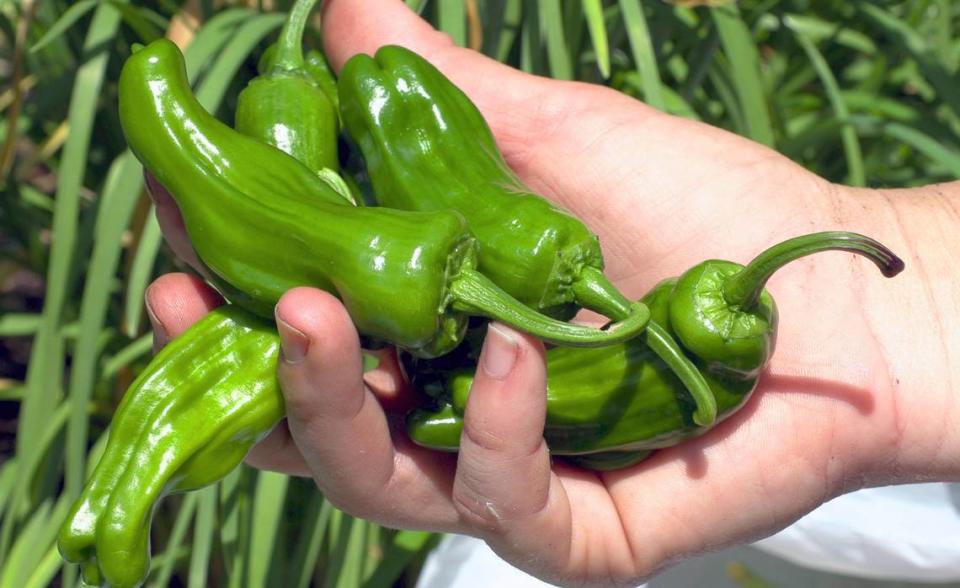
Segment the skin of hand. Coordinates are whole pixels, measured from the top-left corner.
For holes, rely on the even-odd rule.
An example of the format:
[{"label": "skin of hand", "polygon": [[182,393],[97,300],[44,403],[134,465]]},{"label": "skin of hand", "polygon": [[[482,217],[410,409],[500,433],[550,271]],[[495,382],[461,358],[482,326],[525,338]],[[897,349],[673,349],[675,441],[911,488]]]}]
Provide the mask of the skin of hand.
[{"label": "skin of hand", "polygon": [[[952,261],[960,255],[960,184],[908,191],[852,190],[824,181],[771,150],[714,127],[668,116],[605,87],[533,77],[456,46],[396,0],[331,1],[324,5],[323,22],[326,53],[337,70],[351,55],[387,44],[402,44],[424,55],[466,91],[488,119],[506,159],[531,188],[571,210],[600,235],[610,276],[627,295],[637,298],[662,278],[675,275],[707,257],[745,262],[768,245],[801,233],[842,228],[874,236],[906,259],[907,271],[887,281],[866,261],[843,253],[824,254],[792,263],[769,282],[781,314],[777,352],[748,406],[705,436],[659,453],[635,467],[599,475],[552,461],[542,438],[545,401],[543,348],[536,340],[498,324],[491,324],[470,398],[459,457],[426,451],[411,444],[402,431],[402,416],[412,399],[390,351],[381,352],[381,368],[363,375],[357,332],[335,297],[310,287],[290,290],[275,308],[284,349],[280,369],[289,418],[249,454],[249,464],[312,478],[335,506],[387,526],[465,533],[483,538],[504,559],[542,579],[564,585],[633,585],[685,557],[770,535],[834,496],[862,487],[925,480],[960,480],[960,433],[957,428],[960,351],[960,279]],[[223,300],[198,278],[172,273],[157,280],[147,292],[148,312],[160,347]],[[152,181],[150,187],[164,234],[176,254],[197,266],[173,199]]]}]

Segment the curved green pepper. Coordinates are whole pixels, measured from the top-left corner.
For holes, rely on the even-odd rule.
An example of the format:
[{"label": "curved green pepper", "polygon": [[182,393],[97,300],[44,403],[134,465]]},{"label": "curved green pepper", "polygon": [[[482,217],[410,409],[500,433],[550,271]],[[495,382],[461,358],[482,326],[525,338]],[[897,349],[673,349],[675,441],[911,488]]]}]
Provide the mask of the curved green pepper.
[{"label": "curved green pepper", "polygon": [[230,301],[268,317],[282,294],[291,288],[308,284],[338,295],[361,333],[395,344],[422,358],[448,353],[462,339],[469,314],[501,320],[554,344],[585,346],[605,345],[631,338],[643,330],[650,313],[640,304],[628,319],[605,331],[556,321],[523,306],[474,269],[478,247],[462,216],[452,211],[418,212],[350,207],[337,192],[295,159],[272,147],[242,135],[216,120],[196,100],[187,84],[182,55],[173,43],[161,39],[134,53],[125,63],[120,80],[120,119],[131,150],[176,200],[197,254],[210,271],[215,284]]},{"label": "curved green pepper", "polygon": [[291,155],[316,173],[326,169],[339,170],[337,138],[339,118],[336,108],[325,93],[314,82],[308,72],[301,46],[306,20],[317,0],[298,0],[294,5],[269,58],[262,62],[261,75],[251,81],[239,95],[235,117],[235,128],[242,133],[270,144]]},{"label": "curved green pepper", "polygon": [[65,559],[82,565],[86,582],[99,585],[102,579],[117,587],[138,586],[149,572],[149,533],[155,504],[165,495],[199,488],[217,481],[239,465],[251,447],[262,438],[283,418],[284,405],[276,374],[280,342],[274,325],[232,305],[215,309],[161,350],[127,391],[114,416],[104,454],[60,530],[58,548]]},{"label": "curved green pepper", "polygon": [[[861,254],[875,263],[888,278],[902,271],[905,264],[884,246],[865,236],[843,232],[825,232],[794,238],[769,248],[746,266],[718,259],[702,262],[679,277],[663,281],[644,297],[653,317],[645,335],[620,345],[594,349],[551,349],[547,354],[547,418],[544,436],[553,454],[570,457],[584,467],[601,470],[624,467],[642,460],[654,449],[671,446],[711,429],[696,423],[697,403],[677,376],[650,348],[650,338],[654,325],[666,325],[704,376],[717,402],[718,424],[745,404],[774,350],[778,310],[764,286],[769,276],[783,265],[800,257],[825,250],[843,250]],[[408,416],[408,434],[419,445],[454,452],[459,445],[463,414],[474,374],[467,369],[443,377],[444,395],[437,410],[416,410]]]},{"label": "curved green pepper", "polygon": [[597,237],[578,219],[524,187],[505,162],[482,115],[466,95],[422,57],[402,47],[387,46],[378,50],[375,58],[362,54],[352,57],[341,71],[338,83],[341,116],[350,136],[360,146],[379,205],[408,210],[457,210],[466,217],[481,246],[478,268],[508,293],[534,309],[563,318],[573,316],[577,304],[619,321],[630,313],[630,303],[602,274],[604,262]]}]

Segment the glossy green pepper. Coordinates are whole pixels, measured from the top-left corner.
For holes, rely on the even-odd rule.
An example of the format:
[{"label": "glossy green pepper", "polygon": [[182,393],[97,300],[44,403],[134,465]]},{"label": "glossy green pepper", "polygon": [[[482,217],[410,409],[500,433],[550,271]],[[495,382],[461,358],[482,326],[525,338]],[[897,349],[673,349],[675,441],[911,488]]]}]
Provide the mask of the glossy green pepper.
[{"label": "glossy green pepper", "polygon": [[148,575],[150,554],[149,537],[153,512],[158,500],[171,493],[196,489],[217,481],[238,466],[254,443],[263,438],[283,417],[284,405],[276,374],[279,341],[274,324],[232,305],[215,309],[162,349],[127,391],[114,416],[104,454],[60,530],[58,547],[65,560],[82,565],[85,582],[98,585],[105,581],[116,587],[138,586]]},{"label": "glossy green pepper", "polygon": [[423,211],[452,209],[463,213],[480,243],[479,269],[512,296],[538,311],[568,319],[579,305],[620,321],[630,313],[631,304],[602,274],[604,263],[598,239],[580,220],[524,187],[504,160],[481,113],[468,97],[426,60],[404,47],[388,46],[378,50],[375,58],[362,54],[352,57],[342,68],[338,82],[341,117],[350,136],[361,149],[378,204],[394,208]]},{"label": "glossy green pepper", "polygon": [[[863,255],[875,263],[888,278],[902,271],[904,263],[884,246],[865,236],[842,232],[825,232],[794,238],[769,248],[745,267],[728,261],[710,260],[693,267],[678,278],[664,280],[643,298],[653,314],[647,332],[641,337],[619,345],[595,349],[551,349],[547,354],[547,417],[544,436],[553,454],[569,457],[580,466],[601,470],[619,468],[639,462],[655,449],[671,446],[711,429],[696,422],[697,401],[669,367],[649,347],[657,325],[665,325],[683,345],[684,351],[699,368],[716,398],[719,423],[745,404],[775,348],[777,308],[764,286],[768,278],[783,265],[799,257],[826,250],[845,250]],[[442,378],[443,394],[436,409],[415,411],[408,416],[408,434],[419,445],[453,452],[459,445],[463,414],[473,377],[472,371],[462,370]]]},{"label": "glossy green pepper", "polygon": [[631,338],[643,330],[650,313],[639,303],[629,319],[605,331],[556,321],[522,306],[475,269],[477,245],[462,216],[454,211],[418,212],[353,207],[315,174],[287,154],[232,130],[205,111],[192,94],[186,80],[182,53],[168,40],[158,40],[134,53],[125,63],[120,80],[120,119],[131,150],[177,201],[194,248],[218,287],[230,301],[268,317],[282,294],[295,286],[310,285],[338,295],[361,333],[397,345],[420,357],[443,355],[460,343],[470,314],[499,320],[555,344],[586,346],[606,345]]},{"label": "glossy green pepper", "polygon": [[239,95],[235,117],[235,128],[242,133],[268,143],[291,155],[315,172],[330,169],[336,171],[339,167],[337,142],[339,118],[336,108],[325,93],[315,84],[308,71],[302,49],[302,39],[307,18],[317,0],[298,0],[294,5],[275,45],[268,58],[261,61],[261,75],[253,79]]}]

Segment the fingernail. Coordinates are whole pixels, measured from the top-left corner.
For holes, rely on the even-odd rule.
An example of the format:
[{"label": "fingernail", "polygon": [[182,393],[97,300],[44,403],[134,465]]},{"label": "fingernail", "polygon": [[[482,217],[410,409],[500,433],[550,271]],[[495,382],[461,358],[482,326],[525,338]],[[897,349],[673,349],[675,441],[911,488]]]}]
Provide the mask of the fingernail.
[{"label": "fingernail", "polygon": [[152,286],[146,292],[144,298],[145,306],[148,318],[155,333],[163,337],[168,337],[168,332],[164,324],[159,319],[151,303],[151,298],[150,294]]},{"label": "fingernail", "polygon": [[489,323],[480,363],[485,373],[492,378],[500,380],[507,376],[512,369],[516,361],[518,350],[518,343],[514,336],[503,328]]},{"label": "fingernail", "polygon": [[287,322],[275,311],[275,316],[279,334],[280,334],[281,354],[283,361],[289,364],[296,364],[301,362],[305,358],[309,343],[309,339],[306,334],[292,326]]}]

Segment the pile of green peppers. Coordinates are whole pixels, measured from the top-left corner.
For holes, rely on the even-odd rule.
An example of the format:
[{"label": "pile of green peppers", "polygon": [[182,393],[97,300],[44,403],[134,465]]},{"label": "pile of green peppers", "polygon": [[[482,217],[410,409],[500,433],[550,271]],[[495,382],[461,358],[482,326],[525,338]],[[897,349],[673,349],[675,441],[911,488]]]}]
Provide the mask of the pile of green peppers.
[{"label": "pile of green peppers", "polygon": [[[395,45],[351,58],[336,80],[321,53],[302,51],[304,28],[316,0],[297,0],[276,44],[261,57],[256,78],[239,94],[233,129],[203,110],[191,92],[180,51],[165,39],[135,49],[120,76],[120,118],[129,146],[145,168],[174,197],[208,279],[229,300],[164,348],[132,385],[115,413],[105,452],[62,527],[58,545],[65,560],[80,564],[87,583],[137,587],[149,572],[151,516],[158,500],[171,493],[196,489],[224,478],[285,415],[276,372],[280,344],[271,313],[285,290],[304,285],[322,288],[340,298],[365,341],[396,346],[422,401],[407,417],[407,433],[416,444],[444,451],[457,451],[485,319],[503,321],[550,343],[545,437],[552,454],[594,471],[630,467],[656,450],[702,434],[746,404],[774,350],[778,311],[764,284],[777,269],[800,257],[825,250],[843,250],[866,256],[889,278],[902,270],[904,263],[880,243],[861,235],[835,231],[795,237],[768,249],[745,265],[712,259],[659,283],[639,301],[627,299],[604,275],[600,240],[578,218],[527,189],[505,162],[482,115],[466,95],[421,56]],[[566,322],[581,308],[592,309],[613,321],[602,330]],[[366,165],[361,175],[340,170],[343,150],[358,151]],[[376,202],[365,202],[356,177],[362,177]]]}]

